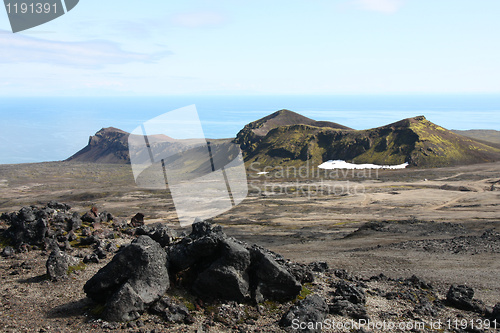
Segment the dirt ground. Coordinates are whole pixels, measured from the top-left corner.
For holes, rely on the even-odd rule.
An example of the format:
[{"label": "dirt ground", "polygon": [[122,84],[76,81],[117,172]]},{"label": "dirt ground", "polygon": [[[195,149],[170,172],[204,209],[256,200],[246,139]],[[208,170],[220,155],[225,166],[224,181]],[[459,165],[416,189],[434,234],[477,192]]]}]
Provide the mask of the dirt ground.
[{"label": "dirt ground", "polygon": [[[367,277],[381,273],[394,278],[416,275],[444,288],[452,283],[474,286],[478,298],[491,305],[500,301],[500,252],[497,242],[489,242],[488,230],[500,231],[500,162],[448,168],[391,170],[366,172],[348,171],[302,177],[296,174],[285,178],[272,173],[265,175],[249,174],[250,193],[246,201],[213,220],[223,226],[226,233],[250,243],[256,243],[281,254],[285,257],[299,262],[326,261],[332,267],[346,270]],[[41,204],[54,200],[70,204],[74,211],[86,211],[93,205],[113,213],[116,217],[128,220],[138,212],[144,213],[148,222],[162,221],[179,230],[172,200],[167,191],[150,191],[136,188],[129,165],[79,164],[55,162],[51,163],[12,165],[0,165],[0,212],[13,212],[26,205]]]}]

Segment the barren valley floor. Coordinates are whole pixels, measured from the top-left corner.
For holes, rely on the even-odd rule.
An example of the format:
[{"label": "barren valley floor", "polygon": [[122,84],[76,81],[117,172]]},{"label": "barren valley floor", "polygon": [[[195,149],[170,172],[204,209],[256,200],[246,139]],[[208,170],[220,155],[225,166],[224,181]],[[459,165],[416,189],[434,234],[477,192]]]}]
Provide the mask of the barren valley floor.
[{"label": "barren valley floor", "polygon": [[[475,288],[477,298],[494,305],[500,294],[500,248],[487,241],[490,229],[500,232],[500,162],[467,166],[433,169],[386,170],[363,177],[351,172],[324,180],[318,177],[278,179],[268,175],[249,174],[250,194],[243,203],[222,215],[214,218],[214,222],[221,224],[227,234],[250,243],[257,243],[297,262],[326,261],[331,267],[348,270],[367,277],[383,273],[390,277],[408,277],[414,274],[444,288],[451,283],[466,284]],[[182,230],[176,221],[172,198],[164,191],[150,191],[136,188],[129,165],[87,164],[56,162],[50,163],[15,165],[0,165],[0,212],[13,212],[26,205],[41,205],[51,200],[69,203],[75,211],[86,211],[93,205],[127,221],[138,212],[144,213],[148,222],[164,221],[177,230]]]}]

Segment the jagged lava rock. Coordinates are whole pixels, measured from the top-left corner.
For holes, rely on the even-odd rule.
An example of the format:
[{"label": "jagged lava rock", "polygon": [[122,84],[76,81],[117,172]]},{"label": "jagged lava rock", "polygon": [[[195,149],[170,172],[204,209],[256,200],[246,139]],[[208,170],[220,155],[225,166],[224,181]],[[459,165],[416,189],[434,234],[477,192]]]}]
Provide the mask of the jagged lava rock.
[{"label": "jagged lava rock", "polygon": [[221,226],[213,226],[207,222],[200,222],[192,224],[192,233],[179,242],[168,248],[169,254],[169,262],[171,271],[175,273],[182,271],[196,264],[204,266],[206,269],[217,256],[217,250],[218,252],[220,242],[227,237],[222,231]]},{"label": "jagged lava rock", "polygon": [[126,321],[136,319],[146,306],[156,301],[166,292],[170,285],[167,267],[167,260],[166,253],[159,244],[147,236],[141,236],[116,254],[114,258],[85,284],[84,290],[88,297],[99,303],[106,303],[103,318],[110,321]]},{"label": "jagged lava rock", "polygon": [[63,252],[56,246],[49,256],[47,260],[46,265],[47,274],[52,281],[59,281],[67,278],[68,274],[68,268],[79,263],[79,259],[71,256]]},{"label": "jagged lava rock", "polygon": [[[302,285],[289,270],[294,265],[286,262],[278,255],[257,246],[250,247],[246,244],[224,234],[220,226],[212,225],[208,222],[197,222],[192,225],[192,233],[173,244],[165,245],[174,239],[166,226],[141,227],[137,229],[150,236],[142,235],[116,254],[110,263],[104,267],[84,285],[84,290],[88,297],[99,303],[105,303],[103,318],[110,321],[127,321],[137,319],[142,312],[148,309],[158,312],[165,312],[157,305],[150,306],[162,297],[169,287],[169,277],[178,284],[204,300],[222,300],[239,302],[273,300],[279,301],[292,300],[300,293]],[[166,315],[175,317],[182,309],[172,307]]]},{"label": "jagged lava rock", "polygon": [[172,276],[188,271],[191,276],[185,280],[191,280],[195,282],[190,286],[193,292],[204,298],[213,298],[226,300],[241,301],[252,299],[258,303],[268,299],[281,301],[293,299],[300,293],[302,286],[287,268],[286,265],[277,262],[271,252],[255,246],[250,247],[246,244],[224,234],[220,226],[213,226],[208,222],[198,222],[193,224],[191,234],[179,242],[168,248],[169,254],[170,272]]},{"label": "jagged lava rock", "polygon": [[285,301],[294,299],[300,292],[302,288],[301,283],[287,270],[285,266],[279,264],[268,252],[257,246],[252,246],[250,249],[252,265],[251,272],[251,278],[254,285],[253,288],[253,299],[258,303],[268,299],[280,301]]},{"label": "jagged lava rock", "polygon": [[148,236],[157,242],[163,247],[167,246],[172,244],[174,240],[177,236],[176,232],[163,223],[154,223],[156,224],[145,225],[137,228],[135,232],[136,235],[146,235]]},{"label": "jagged lava rock", "polygon": [[174,302],[170,298],[165,296],[156,302],[151,306],[150,311],[155,314],[160,315],[168,322],[179,323],[183,323],[190,324],[194,322],[194,320],[186,306],[183,304],[178,304]]},{"label": "jagged lava rock", "polygon": [[354,304],[366,304],[366,293],[360,288],[352,284],[345,281],[340,281],[335,284],[336,290],[333,295],[338,299],[343,299],[348,301]]},{"label": "jagged lava rock", "polygon": [[13,213],[9,215],[9,221],[10,227],[5,231],[4,236],[11,239],[14,246],[18,247],[22,244],[29,244],[38,245],[42,244],[47,234],[48,228],[48,221],[44,218],[37,218],[38,209],[31,207],[23,207],[17,214]]},{"label": "jagged lava rock", "polygon": [[356,319],[367,319],[368,317],[365,306],[366,300],[366,294],[363,289],[355,285],[345,281],[340,281],[331,285],[337,288],[333,294],[332,302],[329,306],[330,313],[345,316],[349,316]]},{"label": "jagged lava rock", "polygon": [[463,285],[451,285],[446,297],[447,302],[452,306],[458,309],[467,310],[474,310],[473,300],[474,294],[474,290],[470,287]]},{"label": "jagged lava rock", "polygon": [[316,328],[316,323],[321,323],[325,320],[329,310],[329,308],[325,300],[317,294],[308,295],[305,299],[301,300],[295,305],[290,308],[289,311],[284,314],[279,323],[280,326],[285,327],[289,327],[298,323],[305,323],[306,325],[305,329],[301,329],[301,332],[321,332],[320,327]]},{"label": "jagged lava rock", "polygon": [[145,224],[144,219],[145,215],[141,213],[137,213],[136,215],[132,217],[131,221],[131,225],[134,227],[139,227],[144,225]]},{"label": "jagged lava rock", "polygon": [[62,203],[51,201],[44,208],[39,208],[35,206],[25,207],[21,208],[17,213],[2,214],[2,219],[6,221],[10,226],[4,233],[4,237],[10,239],[12,244],[15,248],[19,248],[24,244],[39,246],[43,246],[47,238],[54,238],[59,237],[65,233],[81,228],[81,220],[78,213],[69,213],[70,206]]},{"label": "jagged lava rock", "polygon": [[219,258],[212,263],[208,268],[200,273],[193,284],[193,290],[199,295],[210,298],[234,300],[240,302],[244,301],[250,297],[248,269],[250,265],[250,252],[243,246],[232,239],[223,239],[219,245]]}]

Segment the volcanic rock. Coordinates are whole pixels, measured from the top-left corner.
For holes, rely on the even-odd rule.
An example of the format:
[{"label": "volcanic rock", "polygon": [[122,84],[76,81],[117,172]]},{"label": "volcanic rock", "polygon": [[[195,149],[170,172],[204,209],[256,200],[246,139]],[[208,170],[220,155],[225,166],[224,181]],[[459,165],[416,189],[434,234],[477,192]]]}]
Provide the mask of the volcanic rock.
[{"label": "volcanic rock", "polygon": [[191,234],[168,248],[170,269],[171,276],[176,276],[187,281],[195,281],[188,287],[199,296],[205,298],[215,298],[240,302],[251,297],[255,302],[261,302],[268,299],[273,300],[288,300],[293,299],[300,293],[301,285],[289,270],[281,257],[257,246],[250,247],[246,244],[224,234],[220,226],[214,226],[207,222],[198,222],[193,224]]},{"label": "volcanic rock", "polygon": [[194,322],[194,320],[186,306],[182,304],[177,304],[170,299],[171,298],[164,296],[150,307],[150,312],[154,314],[161,315],[167,322],[178,323],[183,323],[190,324]]},{"label": "volcanic rock", "polygon": [[36,218],[37,209],[30,207],[24,207],[16,214],[10,214],[10,227],[5,231],[4,236],[10,239],[15,247],[19,247],[22,244],[26,244],[39,245],[43,243],[44,239],[47,235],[48,229],[48,222],[45,218]]},{"label": "volcanic rock", "polygon": [[349,316],[356,319],[366,319],[368,318],[365,306],[366,300],[366,293],[360,288],[352,284],[345,281],[340,281],[335,284],[333,284],[336,288],[332,302],[329,306],[330,313],[345,316]]},{"label": "volcanic rock", "polygon": [[474,308],[473,300],[474,294],[474,290],[470,287],[463,285],[451,285],[446,296],[447,302],[452,306],[458,309],[467,310],[473,310]]},{"label": "volcanic rock", "polygon": [[343,299],[348,301],[354,304],[366,304],[366,293],[362,289],[352,284],[344,281],[340,281],[335,285],[337,289],[334,293],[335,299]]},{"label": "volcanic rock", "polygon": [[134,227],[139,227],[144,225],[144,214],[140,213],[138,213],[133,217],[132,217],[131,221],[131,225]]},{"label": "volcanic rock", "polygon": [[10,246],[6,246],[2,251],[1,255],[6,258],[11,257],[15,254],[15,250]]},{"label": "volcanic rock", "polygon": [[160,298],[170,286],[169,277],[166,265],[167,263],[166,254],[159,244],[147,236],[141,236],[116,254],[114,258],[85,284],[84,290],[88,297],[99,303],[105,303],[104,319],[111,321],[129,321],[137,318],[140,313],[144,311],[146,307]]},{"label": "volcanic rock", "polygon": [[174,242],[173,241],[177,236],[176,232],[163,223],[154,223],[156,224],[146,225],[137,228],[135,234],[138,235],[146,235],[148,236],[157,242],[163,247],[170,245]]},{"label": "volcanic rock", "polygon": [[278,324],[283,327],[288,327],[292,326],[294,322],[307,323],[306,328],[300,331],[303,332],[321,332],[321,328],[316,328],[316,323],[321,323],[325,320],[329,310],[329,308],[325,300],[318,295],[314,294],[312,295],[308,295],[305,299],[301,300],[286,313],[285,313]]},{"label": "volcanic rock", "polygon": [[224,299],[242,302],[250,297],[249,288],[249,284],[248,269],[250,265],[250,252],[243,246],[232,239],[228,238],[222,240],[219,245],[219,258],[212,263],[209,267],[198,275],[193,285],[193,291],[197,294],[205,298]]},{"label": "volcanic rock", "polygon": [[492,314],[492,318],[497,320],[497,322],[500,322],[500,303],[497,303],[493,309]]},{"label": "volcanic rock", "polygon": [[258,303],[268,299],[282,301],[294,299],[300,292],[302,288],[301,284],[296,279],[284,266],[279,264],[268,252],[257,246],[252,246],[250,249],[252,264],[251,274],[255,284],[252,293],[253,299]]},{"label": "volcanic rock", "polygon": [[79,263],[79,259],[68,255],[60,250],[57,246],[50,254],[46,263],[46,268],[48,277],[53,281],[57,281],[64,280],[68,275],[68,268]]}]

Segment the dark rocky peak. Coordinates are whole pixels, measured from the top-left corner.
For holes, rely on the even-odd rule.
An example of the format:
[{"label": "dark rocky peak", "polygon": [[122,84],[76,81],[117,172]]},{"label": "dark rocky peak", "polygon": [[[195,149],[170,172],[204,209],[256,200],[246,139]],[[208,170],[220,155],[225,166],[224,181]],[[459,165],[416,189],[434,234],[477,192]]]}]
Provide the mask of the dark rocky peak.
[{"label": "dark rocky peak", "polygon": [[74,155],[67,159],[67,161],[80,162],[105,163],[129,163],[128,141],[129,133],[113,127],[106,128],[103,128],[94,135],[89,138],[88,145]]},{"label": "dark rocky peak", "polygon": [[239,144],[242,150],[246,153],[251,153],[255,149],[257,144],[271,131],[284,126],[305,125],[316,127],[329,128],[340,130],[353,130],[350,128],[336,123],[325,121],[317,121],[301,115],[290,110],[282,109],[271,114],[265,117],[250,123],[245,126],[237,135],[235,142]]}]

